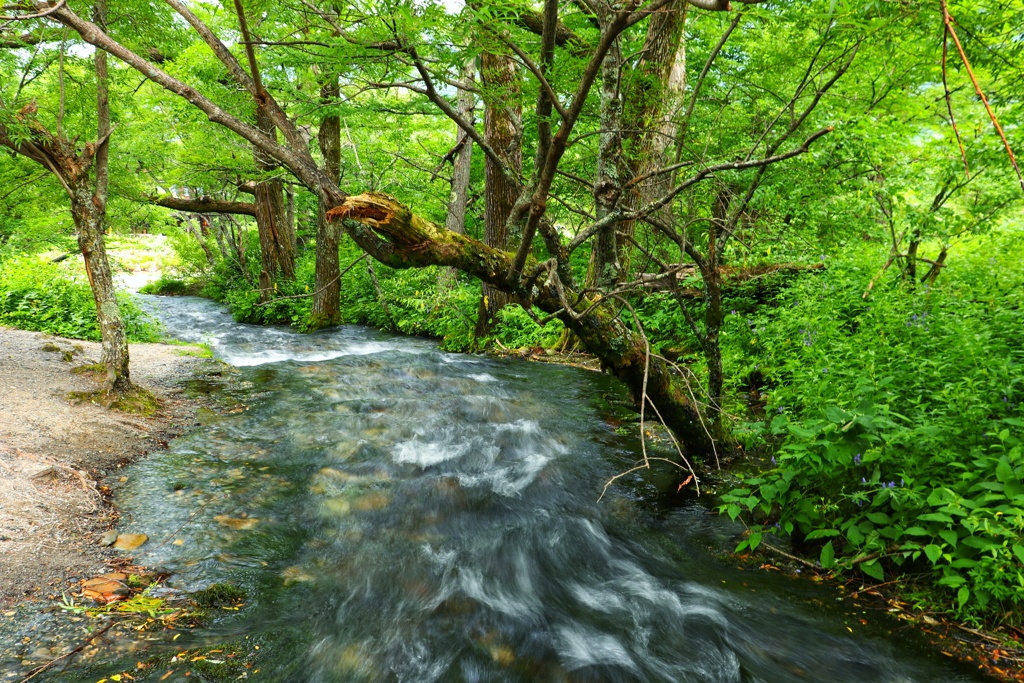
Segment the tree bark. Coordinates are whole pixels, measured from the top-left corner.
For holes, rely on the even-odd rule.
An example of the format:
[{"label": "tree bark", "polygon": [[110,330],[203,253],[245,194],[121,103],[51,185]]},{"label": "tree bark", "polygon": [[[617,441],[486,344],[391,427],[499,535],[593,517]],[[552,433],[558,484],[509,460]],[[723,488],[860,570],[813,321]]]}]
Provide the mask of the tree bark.
[{"label": "tree bark", "polygon": [[[445,228],[460,234],[465,234],[465,220],[468,203],[471,176],[473,141],[461,127],[456,126],[456,151],[453,161],[452,179]],[[473,124],[475,103],[473,93],[465,89],[459,89],[457,100],[457,110],[462,119]],[[440,274],[438,284],[440,290],[446,290],[454,284],[457,272],[448,268]],[[474,80],[474,64],[471,58],[464,66],[462,77],[465,82],[470,83]]]},{"label": "tree bark", "polygon": [[[261,283],[279,276],[287,281],[295,278],[295,236],[288,223],[284,201],[282,181],[275,179],[257,181],[254,194],[257,226],[260,240],[262,270]],[[261,132],[270,137],[276,138],[276,129],[264,106],[258,106],[257,111],[257,125]],[[254,147],[254,158],[257,169],[268,173],[276,168],[276,164],[259,147]],[[269,292],[264,289],[261,293],[264,298],[269,297]]]},{"label": "tree bark", "polygon": [[[339,253],[341,226],[326,219],[326,212],[330,207],[325,197],[319,197],[316,248],[315,290],[309,327],[315,329],[340,323],[340,280]],[[323,117],[318,134],[318,141],[323,158],[324,170],[336,186],[340,181],[341,143],[341,123],[339,115],[334,114]],[[321,103],[336,102],[341,94],[336,75],[331,79],[326,79],[321,88]]]},{"label": "tree bark", "polygon": [[[618,173],[622,160],[621,116],[622,110],[619,87],[621,56],[617,46],[612,46],[602,66],[600,101],[600,133],[596,177],[593,192],[596,218],[599,222],[614,211],[620,199],[622,185]],[[613,285],[618,281],[620,268],[619,251],[616,237],[618,222],[610,222],[599,230],[593,243],[586,282],[588,288],[605,288]]]},{"label": "tree bark", "polygon": [[[672,147],[679,132],[679,115],[683,106],[686,75],[684,24],[686,1],[675,0],[651,17],[642,52],[642,58],[630,78],[629,96],[624,105],[623,123],[624,133],[621,176],[626,180],[650,174],[669,165],[667,150]],[[625,190],[624,206],[632,210],[666,194],[673,184],[674,175],[666,173],[656,175]],[[620,225],[620,278],[628,278],[632,266],[631,249],[626,245],[636,230],[636,221],[622,221]],[[670,206],[664,206],[656,216],[669,226],[672,221]]]},{"label": "tree bark", "polygon": [[103,236],[104,228],[104,212],[93,201],[95,195],[89,190],[87,178],[71,186],[74,192],[71,196],[72,212],[77,231],[77,238],[94,298],[101,335],[102,362],[106,367],[108,391],[118,395],[123,395],[132,389],[129,368],[129,353],[125,326],[117,303],[111,270],[106,254]]},{"label": "tree bark", "polygon": [[[485,118],[485,139],[490,147],[495,150],[512,173],[518,175],[522,168],[522,115],[520,92],[516,63],[511,57],[485,52],[481,59],[481,78],[484,88]],[[503,251],[511,248],[508,221],[520,192],[519,185],[506,176],[496,164],[488,158],[485,165],[485,227],[484,244]],[[484,281],[475,332],[477,339],[486,336],[494,326],[498,312],[511,301],[508,293]]]}]

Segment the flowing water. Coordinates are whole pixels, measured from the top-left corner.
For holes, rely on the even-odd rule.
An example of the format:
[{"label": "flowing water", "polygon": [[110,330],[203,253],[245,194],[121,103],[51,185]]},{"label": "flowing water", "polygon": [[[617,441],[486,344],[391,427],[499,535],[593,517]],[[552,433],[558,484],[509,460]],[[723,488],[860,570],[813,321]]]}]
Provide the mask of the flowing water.
[{"label": "flowing water", "polygon": [[[743,683],[795,681],[877,682],[978,680],[911,644],[911,633],[877,613],[848,612],[836,593],[768,571],[741,570],[707,550],[734,545],[737,529],[699,505],[667,507],[643,478],[626,478],[598,503],[604,482],[638,458],[636,438],[615,433],[606,396],[621,394],[607,377],[570,368],[444,353],[431,342],[349,327],[309,335],[234,323],[216,304],[186,297],[150,301],[172,335],[188,341],[208,341],[221,359],[237,367],[242,405],[224,414],[208,413],[201,428],[134,466],[117,499],[125,514],[121,530],[146,532],[154,540],[136,552],[139,562],[173,572],[168,585],[191,590],[223,580],[243,586],[250,595],[244,607],[176,640],[155,636],[121,659],[127,665],[148,654],[242,639],[261,648],[254,680],[323,683],[346,681],[658,681]],[[95,668],[49,680],[96,682]]]}]

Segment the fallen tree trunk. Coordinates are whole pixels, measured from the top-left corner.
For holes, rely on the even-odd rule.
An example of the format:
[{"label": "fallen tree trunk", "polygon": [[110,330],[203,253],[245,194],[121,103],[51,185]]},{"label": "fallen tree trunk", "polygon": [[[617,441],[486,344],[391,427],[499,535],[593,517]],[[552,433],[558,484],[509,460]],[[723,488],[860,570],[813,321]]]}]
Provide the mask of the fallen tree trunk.
[{"label": "fallen tree trunk", "polygon": [[[346,197],[343,203],[327,212],[328,220],[340,221],[355,241],[376,260],[395,268],[411,268],[432,265],[456,268],[507,292],[525,306],[532,305],[559,318],[601,362],[602,366],[622,381],[639,404],[645,398],[680,440],[697,474],[711,461],[714,446],[700,412],[664,362],[649,355],[646,340],[623,323],[614,309],[563,287],[554,268],[528,259],[522,279],[511,274],[513,255],[439,226],[416,215],[393,198],[377,192]],[[579,315],[567,310],[570,302]]]}]

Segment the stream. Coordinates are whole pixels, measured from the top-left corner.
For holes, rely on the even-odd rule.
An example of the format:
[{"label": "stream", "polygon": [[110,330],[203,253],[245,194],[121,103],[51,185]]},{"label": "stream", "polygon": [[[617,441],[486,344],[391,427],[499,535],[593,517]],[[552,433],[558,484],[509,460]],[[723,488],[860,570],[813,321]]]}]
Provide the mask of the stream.
[{"label": "stream", "polygon": [[[171,572],[166,586],[189,591],[224,581],[243,587],[249,596],[238,611],[224,610],[206,627],[171,635],[150,633],[124,651],[110,650],[105,663],[39,676],[36,680],[89,683],[153,654],[240,640],[261,648],[252,680],[309,683],[353,681],[466,682],[498,681],[771,683],[792,681],[877,683],[983,681],[924,645],[912,628],[877,611],[862,612],[834,590],[772,571],[739,568],[719,551],[734,546],[740,529],[699,504],[667,505],[648,476],[625,476],[597,502],[606,481],[641,457],[633,421],[626,436],[615,431],[614,406],[625,394],[608,376],[567,367],[441,352],[434,342],[348,326],[311,334],[234,323],[219,305],[198,298],[144,298],[177,339],[208,342],[218,357],[237,368],[235,396],[244,404],[223,413],[205,411],[200,427],[131,467],[115,498],[124,515],[118,529],[146,533],[153,540],[134,553],[139,563]],[[209,680],[177,673],[166,681]]]}]

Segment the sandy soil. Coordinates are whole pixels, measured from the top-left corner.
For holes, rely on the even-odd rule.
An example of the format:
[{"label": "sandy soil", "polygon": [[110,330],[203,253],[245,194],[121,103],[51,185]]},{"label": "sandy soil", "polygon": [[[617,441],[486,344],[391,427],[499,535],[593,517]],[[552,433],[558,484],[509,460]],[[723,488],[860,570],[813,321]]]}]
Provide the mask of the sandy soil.
[{"label": "sandy soil", "polygon": [[[153,449],[166,446],[167,440],[182,433],[194,420],[195,404],[185,399],[180,383],[210,361],[186,354],[200,351],[195,347],[148,344],[130,345],[132,379],[164,401],[157,415],[147,418],[115,412],[93,403],[68,401],[67,393],[96,391],[98,382],[86,375],[72,373],[71,368],[99,361],[100,345],[0,327],[0,606],[29,598],[57,596],[81,579],[106,571],[107,563],[126,554],[96,544],[103,532],[116,527],[117,512],[109,502],[108,485],[121,479],[120,468]],[[72,352],[70,362],[64,352]]]}]

